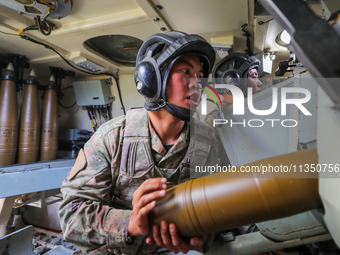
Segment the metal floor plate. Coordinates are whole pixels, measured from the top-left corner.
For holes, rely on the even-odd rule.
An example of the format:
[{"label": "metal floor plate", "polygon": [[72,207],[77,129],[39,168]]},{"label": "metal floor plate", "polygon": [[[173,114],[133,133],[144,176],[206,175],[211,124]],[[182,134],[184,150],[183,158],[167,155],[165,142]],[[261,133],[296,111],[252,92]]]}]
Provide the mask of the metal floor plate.
[{"label": "metal floor plate", "polygon": [[32,244],[33,226],[29,226],[14,232],[4,237],[0,238],[0,254],[3,255],[35,255],[32,251]]}]

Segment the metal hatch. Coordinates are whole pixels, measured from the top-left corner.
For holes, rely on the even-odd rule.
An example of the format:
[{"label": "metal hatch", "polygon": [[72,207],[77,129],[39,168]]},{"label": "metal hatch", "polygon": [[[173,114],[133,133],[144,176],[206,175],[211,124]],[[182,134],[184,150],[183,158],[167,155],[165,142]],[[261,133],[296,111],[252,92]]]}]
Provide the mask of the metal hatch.
[{"label": "metal hatch", "polygon": [[124,35],[103,35],[105,36],[100,36],[89,39],[84,42],[84,47],[88,50],[98,55],[99,55],[107,60],[120,65],[130,67],[134,67],[136,63],[136,59],[138,51],[143,42],[143,41],[135,37]]}]

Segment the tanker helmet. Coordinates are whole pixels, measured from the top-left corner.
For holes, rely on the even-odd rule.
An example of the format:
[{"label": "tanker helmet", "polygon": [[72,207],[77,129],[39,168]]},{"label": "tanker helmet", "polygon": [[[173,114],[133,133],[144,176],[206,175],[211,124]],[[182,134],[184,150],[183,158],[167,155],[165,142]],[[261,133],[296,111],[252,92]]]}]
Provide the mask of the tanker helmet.
[{"label": "tanker helmet", "polygon": [[177,59],[184,56],[194,55],[200,57],[203,68],[203,75],[207,78],[212,69],[215,61],[215,52],[212,46],[201,36],[177,31],[171,31],[164,34],[160,33],[155,34],[148,38],[142,45],[138,53],[136,61],[136,67],[134,75],[136,86],[139,93],[144,96],[145,100],[144,107],[150,111],[155,111],[163,108],[176,117],[182,120],[189,121],[191,116],[190,110],[167,102],[167,96],[166,92],[167,84],[172,67]]},{"label": "tanker helmet", "polygon": [[[247,94],[248,80],[248,74],[250,70],[255,68],[258,69],[260,62],[256,57],[252,56],[250,57],[244,54],[240,53],[232,53],[228,55],[219,62],[214,69],[212,74],[213,80],[213,84],[230,84],[238,86],[242,90],[245,95]],[[229,93],[225,89],[217,89],[218,93],[222,94]]]}]

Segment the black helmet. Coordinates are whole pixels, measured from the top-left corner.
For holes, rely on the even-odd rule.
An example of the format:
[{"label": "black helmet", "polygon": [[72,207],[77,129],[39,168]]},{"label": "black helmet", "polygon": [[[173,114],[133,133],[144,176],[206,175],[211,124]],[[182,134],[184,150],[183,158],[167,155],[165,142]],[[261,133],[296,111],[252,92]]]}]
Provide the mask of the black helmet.
[{"label": "black helmet", "polygon": [[164,107],[166,110],[176,117],[182,120],[189,121],[191,115],[190,110],[167,102],[166,87],[171,70],[175,61],[182,56],[193,55],[200,57],[203,64],[203,74],[207,79],[215,61],[215,52],[212,46],[201,36],[177,31],[173,31],[163,34],[159,33],[151,36],[144,42],[139,50],[136,61],[136,67],[134,77],[138,92],[146,98],[144,107],[150,111],[154,111]]},{"label": "black helmet", "polygon": [[[249,71],[254,68],[258,69],[260,62],[255,56],[250,57],[241,53],[232,53],[228,55],[219,62],[214,69],[212,75],[214,86],[216,83],[221,84],[230,84],[238,86],[243,92],[246,96],[248,84],[247,80]],[[224,89],[216,89],[221,94],[229,93]]]}]

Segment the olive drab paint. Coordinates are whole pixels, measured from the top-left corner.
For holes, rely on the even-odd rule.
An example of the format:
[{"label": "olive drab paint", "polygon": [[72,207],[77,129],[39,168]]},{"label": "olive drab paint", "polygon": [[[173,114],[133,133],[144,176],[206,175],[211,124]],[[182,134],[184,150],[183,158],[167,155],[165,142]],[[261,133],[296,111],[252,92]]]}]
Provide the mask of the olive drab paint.
[{"label": "olive drab paint", "polygon": [[2,77],[0,92],[0,166],[4,166],[14,164],[17,150],[18,132],[18,117],[17,94],[17,90],[15,80],[14,69],[12,63],[9,63]]},{"label": "olive drab paint", "polygon": [[[154,224],[160,224],[162,220],[173,223],[177,226],[180,237],[191,237],[200,236],[253,223],[276,219],[289,216],[323,206],[318,191],[318,174],[311,176],[299,175],[300,178],[287,178],[287,173],[280,174],[274,173],[263,178],[259,173],[251,173],[246,176],[237,172],[234,173],[226,172],[217,173],[204,178],[193,179],[167,190],[166,196],[158,200],[156,207],[149,213],[150,227]],[[315,148],[264,159],[248,164],[252,166],[265,165],[288,165],[293,164],[300,165],[318,163],[317,149]]]},{"label": "olive drab paint", "polygon": [[59,125],[57,109],[57,94],[55,85],[55,81],[53,75],[52,75],[50,79],[48,87],[45,93],[43,109],[42,118],[41,140],[40,151],[40,161],[51,161],[56,159],[58,144],[58,127]]},{"label": "olive drab paint", "polygon": [[39,118],[38,92],[37,84],[33,84],[36,80],[35,73],[33,69],[32,69],[27,82],[24,94],[21,110],[20,127],[19,134],[18,163],[22,164],[26,164],[36,162],[38,157],[40,133]]}]

